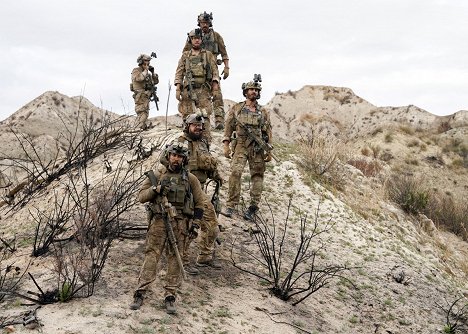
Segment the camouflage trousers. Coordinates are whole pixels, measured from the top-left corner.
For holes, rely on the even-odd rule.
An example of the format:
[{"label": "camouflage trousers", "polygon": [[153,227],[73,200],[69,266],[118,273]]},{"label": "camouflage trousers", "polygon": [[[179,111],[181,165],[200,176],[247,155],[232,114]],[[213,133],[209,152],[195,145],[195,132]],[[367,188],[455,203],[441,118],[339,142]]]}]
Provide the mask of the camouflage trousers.
[{"label": "camouflage trousers", "polygon": [[[157,276],[157,266],[164,250],[166,252],[167,262],[167,272],[165,278],[165,283],[163,287],[165,291],[165,296],[176,296],[179,287],[182,281],[181,271],[179,267],[175,253],[169,243],[162,217],[158,216],[152,220],[147,233],[145,255],[145,257],[139,277],[138,282],[138,286],[136,290],[144,295],[151,283],[154,282]],[[180,255],[183,253],[183,246],[186,242],[185,238],[188,223],[186,219],[176,219],[172,222],[172,226],[177,242]]]},{"label": "camouflage trousers", "polygon": [[[202,218],[200,227],[201,233],[198,245],[199,245],[199,252],[197,260],[199,262],[205,262],[211,259],[213,254],[214,248],[214,244],[218,234],[218,221],[214,207],[206,193],[205,194],[205,200],[204,213]],[[184,248],[184,252],[183,259],[184,264],[189,264],[189,247],[193,239],[188,238],[187,242]]]},{"label": "camouflage trousers", "polygon": [[208,117],[205,120],[205,126],[204,137],[211,143],[211,130],[210,117],[213,112],[212,98],[212,94],[210,89],[206,86],[202,86],[202,87],[194,89],[194,94],[196,98],[193,105],[193,102],[189,95],[187,87],[186,89],[185,87],[182,93],[182,98],[178,105],[178,110],[184,120],[188,115],[195,113],[198,110],[194,110],[193,106],[195,103],[195,108],[200,110],[205,111]]},{"label": "camouflage trousers", "polygon": [[252,145],[247,148],[241,143],[237,143],[231,162],[231,172],[228,183],[229,188],[228,191],[228,199],[226,204],[228,208],[236,208],[240,200],[241,186],[241,177],[247,161],[249,164],[249,169],[251,178],[250,183],[250,205],[258,206],[261,198],[265,168],[264,154],[263,151],[256,152],[256,151]]},{"label": "camouflage trousers", "polygon": [[135,111],[137,115],[134,126],[139,128],[141,129],[145,129],[146,127],[146,122],[148,118],[149,114],[149,109],[150,99],[147,93],[145,92],[136,92],[135,94],[134,92],[135,107]]}]

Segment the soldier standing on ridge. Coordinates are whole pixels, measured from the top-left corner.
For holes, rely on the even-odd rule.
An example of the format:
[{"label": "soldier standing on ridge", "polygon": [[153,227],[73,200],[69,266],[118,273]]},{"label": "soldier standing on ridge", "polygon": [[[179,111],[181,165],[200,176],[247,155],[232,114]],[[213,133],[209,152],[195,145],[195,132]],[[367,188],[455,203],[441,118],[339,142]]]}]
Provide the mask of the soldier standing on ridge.
[{"label": "soldier standing on ridge", "polygon": [[[213,16],[212,13],[209,14],[205,11],[198,16],[197,20],[202,32],[202,42],[201,47],[211,52],[217,58],[221,54],[221,59],[216,59],[217,65],[224,63],[224,68],[221,74],[223,74],[223,79],[227,79],[229,75],[229,59],[222,36],[217,32],[213,30],[212,25]],[[225,115],[223,98],[221,88],[219,86],[218,93],[213,95],[213,104],[215,120],[215,128],[221,131],[224,127],[224,119]],[[183,50],[183,51],[187,51],[191,49],[190,41],[187,41]]]},{"label": "soldier standing on ridge", "polygon": [[201,48],[201,29],[194,29],[187,35],[192,47],[189,51],[184,51],[178,63],[176,71],[174,83],[176,87],[176,97],[179,101],[178,109],[184,120],[189,115],[198,111],[206,114],[205,133],[205,138],[211,143],[211,128],[209,119],[213,108],[211,98],[218,93],[219,83],[219,74],[215,58],[211,52]]},{"label": "soldier standing on ridge", "polygon": [[131,77],[132,84],[130,88],[133,93],[133,97],[135,102],[135,111],[137,115],[137,118],[135,122],[135,126],[143,130],[147,129],[146,121],[147,121],[149,114],[149,107],[150,99],[153,88],[159,81],[158,76],[155,72],[153,67],[150,65],[151,57],[145,54],[141,54],[137,59],[138,66],[132,70]]},{"label": "soldier standing on ridge", "polygon": [[[148,177],[143,183],[138,196],[140,202],[146,203],[150,219],[146,242],[145,257],[138,281],[138,287],[134,294],[134,301],[129,307],[134,310],[140,309],[149,285],[156,279],[157,271],[157,266],[164,249],[167,255],[167,270],[164,287],[165,293],[165,305],[167,313],[172,314],[176,313],[175,304],[177,291],[181,284],[181,262],[180,255],[186,242],[185,238],[190,237],[191,234],[197,234],[196,227],[201,225],[200,220],[203,216],[203,208],[205,204],[205,197],[198,180],[195,176],[187,171],[186,166],[188,162],[189,154],[187,148],[180,144],[173,144],[166,149],[167,168],[161,167],[156,173],[150,172],[145,173]],[[173,247],[170,236],[170,232],[166,225],[170,225],[176,240],[177,253]],[[188,225],[193,217],[193,226]],[[172,218],[170,212],[176,217]]]},{"label": "soldier standing on ridge", "polygon": [[[218,182],[223,182],[218,172],[217,166],[218,162],[216,158],[211,155],[208,142],[203,138],[204,128],[204,118],[199,114],[192,114],[186,117],[184,131],[177,141],[188,147],[189,155],[188,170],[198,178],[203,189],[208,178]],[[188,249],[190,244],[193,239],[188,238],[188,243],[186,244],[183,258],[185,271],[189,274],[194,275],[198,274],[198,270],[196,267],[211,267],[217,269],[222,267],[213,258],[214,245],[218,232],[218,221],[214,206],[209,199],[205,192],[205,204],[203,217],[200,222],[201,224],[201,240],[199,244],[199,252],[195,268],[189,264]],[[163,154],[161,158],[161,163],[166,166],[167,162]]]},{"label": "soldier standing on ridge", "polygon": [[[261,196],[265,169],[265,162],[271,161],[271,155],[260,148],[258,144],[248,135],[248,131],[253,133],[267,143],[271,143],[272,137],[271,125],[269,112],[263,107],[259,105],[257,101],[260,97],[261,87],[260,81],[261,81],[260,75],[255,75],[254,80],[247,83],[242,84],[242,91],[247,100],[236,104],[230,109],[226,118],[223,142],[224,146],[224,154],[226,158],[232,159],[231,166],[231,174],[229,178],[229,183],[228,198],[224,215],[228,217],[232,216],[239,202],[241,187],[241,175],[246,164],[248,161],[251,178],[250,197],[250,205],[248,209],[244,214],[244,218],[252,221],[258,208]],[[230,142],[233,146],[231,151]]]}]

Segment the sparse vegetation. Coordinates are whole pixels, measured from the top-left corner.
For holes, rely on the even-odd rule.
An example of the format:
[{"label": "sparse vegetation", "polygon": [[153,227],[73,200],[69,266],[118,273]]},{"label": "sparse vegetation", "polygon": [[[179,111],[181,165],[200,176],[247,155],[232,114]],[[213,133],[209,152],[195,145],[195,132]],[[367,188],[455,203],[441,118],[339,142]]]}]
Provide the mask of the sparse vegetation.
[{"label": "sparse vegetation", "polygon": [[420,180],[411,175],[407,175],[400,173],[395,173],[394,172],[387,183],[387,192],[391,200],[400,205],[403,210],[411,214],[416,214],[424,211],[428,205],[429,199],[429,194],[427,189],[425,189]]},{"label": "sparse vegetation", "polygon": [[377,175],[382,169],[382,165],[377,160],[373,160],[369,161],[364,159],[352,159],[348,161],[348,165],[349,164],[360,170],[366,177],[373,177]]},{"label": "sparse vegetation", "polygon": [[[273,212],[270,207],[271,221],[266,220],[262,215],[257,215],[254,220],[256,231],[254,235],[259,252],[253,252],[246,248],[241,246],[236,256],[234,250],[235,242],[231,250],[231,259],[234,266],[242,271],[257,277],[263,282],[268,282],[272,293],[277,297],[286,301],[294,297],[293,305],[299,304],[323,287],[328,286],[334,278],[348,279],[342,273],[351,269],[345,265],[319,265],[316,260],[319,255],[325,250],[326,242],[321,236],[330,231],[333,226],[330,220],[319,224],[320,212],[320,201],[317,206],[313,221],[309,222],[305,216],[300,218],[300,236],[294,235],[290,229],[289,215],[291,208],[291,201],[290,199],[286,218],[284,224],[280,227],[276,225]],[[238,259],[241,255],[249,258],[249,265]]]},{"label": "sparse vegetation", "polygon": [[451,196],[442,194],[430,196],[427,207],[424,210],[425,215],[435,223],[463,238],[464,240],[468,240],[468,202],[463,199],[456,200]]},{"label": "sparse vegetation", "polygon": [[394,137],[393,133],[390,133],[390,132],[386,134],[384,138],[384,140],[386,143],[390,143],[393,142],[394,138]]}]

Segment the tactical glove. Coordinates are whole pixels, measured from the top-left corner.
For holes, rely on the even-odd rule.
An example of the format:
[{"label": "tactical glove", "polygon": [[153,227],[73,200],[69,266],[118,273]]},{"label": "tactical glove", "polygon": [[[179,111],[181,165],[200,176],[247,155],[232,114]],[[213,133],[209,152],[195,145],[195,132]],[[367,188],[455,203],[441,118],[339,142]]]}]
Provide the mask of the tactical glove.
[{"label": "tactical glove", "polygon": [[166,197],[168,193],[170,190],[170,181],[168,180],[164,180],[157,186],[153,186],[152,189],[155,192],[160,195],[164,197]]},{"label": "tactical glove", "polygon": [[148,68],[151,73],[154,74],[154,67],[153,66],[149,66]]},{"label": "tactical glove", "polygon": [[198,237],[198,233],[200,226],[200,220],[196,219],[198,220],[194,220],[188,232],[189,232],[188,234],[189,238],[194,239],[195,239]]},{"label": "tactical glove", "polygon": [[227,67],[225,66],[221,74],[223,74],[223,79],[227,79],[229,75],[229,67]]},{"label": "tactical glove", "polygon": [[267,153],[264,159],[265,162],[270,162],[272,159],[272,157],[270,153]]},{"label": "tactical glove", "polygon": [[229,145],[225,144],[223,150],[224,152],[224,156],[229,159],[231,159],[231,150]]}]

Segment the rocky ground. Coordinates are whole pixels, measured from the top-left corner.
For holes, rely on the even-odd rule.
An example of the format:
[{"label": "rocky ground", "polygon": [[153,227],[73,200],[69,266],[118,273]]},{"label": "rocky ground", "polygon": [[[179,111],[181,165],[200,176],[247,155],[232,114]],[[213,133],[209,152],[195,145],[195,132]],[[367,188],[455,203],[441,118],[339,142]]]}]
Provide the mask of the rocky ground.
[{"label": "rocky ground", "polygon": [[[324,242],[325,248],[317,254],[317,266],[346,265],[350,269],[305,300],[295,306],[272,295],[266,282],[234,268],[231,258],[231,250],[236,261],[258,271],[262,268],[246,255],[257,250],[252,224],[237,216],[230,219],[220,215],[220,222],[227,230],[220,235],[223,242],[215,252],[223,266],[222,270],[204,269],[199,276],[190,276],[183,284],[178,302],[178,313],[174,316],[167,315],[163,308],[161,282],[157,281],[150,296],[139,311],[132,311],[128,308],[143,258],[144,239],[119,239],[113,243],[102,275],[91,297],[43,306],[35,311],[41,327],[10,325],[2,330],[6,333],[165,333],[442,333],[446,322],[445,307],[458,298],[468,298],[468,246],[462,239],[441,229],[427,230],[421,217],[409,216],[385,197],[385,183],[389,173],[396,168],[410,168],[416,173],[423,173],[442,191],[467,197],[466,168],[453,166],[457,152],[442,150],[444,143],[465,133],[467,125],[453,126],[460,116],[452,117],[452,128],[440,133],[430,133],[432,126],[442,121],[413,107],[406,109],[419,115],[417,123],[428,128],[410,131],[412,122],[398,121],[377,131],[379,111],[369,115],[375,108],[346,89],[309,86],[300,91],[278,95],[268,104],[278,118],[273,117],[274,129],[280,139],[274,144],[281,162],[271,162],[267,167],[262,215],[280,231],[287,217],[292,235],[285,245],[284,268],[288,268],[293,258],[301,218],[307,217],[308,227],[317,219],[320,228],[331,222],[333,227],[314,242],[314,247]],[[310,130],[313,109],[320,105],[322,112],[320,124],[331,132],[350,133],[344,125],[355,119],[354,128],[358,127],[363,135],[350,139],[345,146],[353,158],[373,159],[372,153],[364,155],[362,149],[380,146],[379,154],[386,152],[394,157],[386,161],[377,158],[384,168],[376,175],[367,176],[351,165],[343,163],[344,182],[339,190],[310,179],[298,162],[302,159],[295,143],[285,137],[283,122],[295,112],[296,118],[302,117],[305,123],[288,121],[289,137]],[[53,288],[56,282],[53,256],[30,257],[35,223],[31,216],[35,208],[46,209],[54,199],[52,189],[61,189],[57,182],[51,184],[24,207],[10,212],[5,204],[2,208],[0,224],[3,240],[11,240],[16,234],[17,250],[10,259],[23,271],[31,260],[28,270],[42,286]],[[154,119],[155,128],[140,134],[145,148],[154,148],[151,156],[139,164],[141,171],[155,166],[162,145],[181,130],[175,127],[181,120],[173,116],[167,136],[163,119]],[[0,305],[0,319],[21,319],[22,315],[37,306],[24,306],[21,298],[6,298]],[[226,181],[229,174],[229,161],[223,157],[220,142],[223,134],[215,131],[212,149],[221,162],[220,169]],[[106,154],[115,171],[122,157],[128,161],[134,159],[134,152],[122,149]],[[103,156],[89,163],[90,178],[97,181],[103,174]],[[124,215],[126,220],[145,222],[143,206],[137,205]],[[29,277],[25,276],[19,291],[37,290]],[[243,198],[248,201],[249,176],[246,172],[242,178]],[[332,121],[333,115],[341,115],[344,108],[352,108],[351,118]],[[433,155],[442,159],[442,164],[426,158]],[[362,124],[365,117],[370,117],[372,127]],[[221,193],[224,202],[228,187],[223,185]],[[50,109],[58,107],[54,101],[60,98],[50,100]],[[160,278],[165,274],[162,260]],[[412,140],[418,140],[418,145],[409,145]],[[289,199],[293,203],[288,215]],[[310,109],[302,115],[302,107]],[[419,163],[410,163],[409,156]],[[392,140],[387,140],[390,131]]]}]

